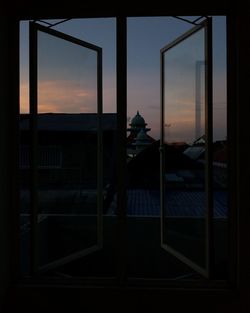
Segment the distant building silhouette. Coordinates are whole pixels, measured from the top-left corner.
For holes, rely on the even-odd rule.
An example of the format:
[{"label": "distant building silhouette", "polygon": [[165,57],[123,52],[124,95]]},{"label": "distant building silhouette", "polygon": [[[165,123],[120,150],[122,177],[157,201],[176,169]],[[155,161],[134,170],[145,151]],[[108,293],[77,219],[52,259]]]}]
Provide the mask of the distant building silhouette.
[{"label": "distant building silhouette", "polygon": [[128,155],[132,157],[144,149],[155,141],[152,137],[147,134],[151,129],[152,128],[146,128],[147,124],[144,119],[140,114],[138,110],[137,113],[132,119],[130,124],[128,125],[131,127],[126,130],[130,132],[130,133],[128,137],[127,138],[127,151]]},{"label": "distant building silhouette", "polygon": [[[70,114],[54,113],[37,114],[37,135],[38,139],[37,156],[37,164],[39,187],[46,191],[49,190],[63,189],[66,196],[66,189],[69,190],[79,189],[84,190],[96,190],[97,186],[97,130],[98,126],[97,119],[97,114],[93,113]],[[116,134],[116,114],[110,113],[106,113],[102,115],[102,141],[103,181],[103,185],[106,191],[114,185],[115,174]],[[23,189],[28,188],[30,181],[30,153],[31,149],[30,134],[30,118],[29,114],[21,114],[20,119],[20,147],[19,160],[21,185]]]}]

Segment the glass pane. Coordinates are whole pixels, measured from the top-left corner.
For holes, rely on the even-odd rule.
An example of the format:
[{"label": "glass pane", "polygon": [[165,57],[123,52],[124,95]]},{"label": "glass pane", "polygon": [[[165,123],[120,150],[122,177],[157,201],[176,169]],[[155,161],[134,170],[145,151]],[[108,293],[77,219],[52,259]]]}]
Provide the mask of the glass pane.
[{"label": "glass pane", "polygon": [[[55,36],[45,27],[34,25],[38,32],[37,50],[38,80],[37,88],[38,100],[38,213],[38,230],[39,266],[46,270],[43,275],[66,277],[114,277],[116,269],[116,176],[116,107],[115,98],[116,90],[115,19],[99,19],[74,19],[55,27],[64,38],[66,34],[74,36],[68,41]],[[29,100],[29,59],[28,48],[29,22],[21,22],[20,93],[20,205],[21,209],[20,224],[21,273],[29,276],[32,266],[30,260],[34,254],[30,246],[32,235],[30,224],[31,219],[30,212],[31,197],[34,187],[31,181],[30,159],[31,147]],[[89,44],[78,45],[73,42],[75,37],[102,48],[102,60],[103,84],[103,98],[102,131],[103,193],[100,199],[103,209],[101,222],[97,217],[97,103],[97,50],[88,48]],[[96,231],[103,224],[103,239]],[[97,237],[103,240],[103,250],[97,243]],[[34,64],[31,64],[31,71],[35,71]]]},{"label": "glass pane", "polygon": [[94,246],[98,243],[97,181],[98,127],[97,108],[98,104],[97,93],[97,52],[95,51],[40,31],[38,31],[38,158],[38,203],[39,251],[39,265],[42,266],[59,259]]},{"label": "glass pane", "polygon": [[167,245],[203,268],[206,266],[206,223],[205,164],[205,145],[206,141],[205,130],[205,73],[204,28],[200,30],[168,49],[164,53],[164,161],[164,190],[165,204],[163,210],[163,244]]},{"label": "glass pane", "polygon": [[31,173],[29,163],[30,165],[30,116],[27,112],[26,114],[21,114],[19,120],[20,134],[19,141],[20,139],[19,152],[19,170],[20,168],[19,176],[20,190],[19,188],[20,206],[20,269],[23,274],[28,275],[30,270],[30,258],[31,248],[30,244],[31,240],[30,227],[31,196],[30,191],[30,177]]},{"label": "glass pane", "polygon": [[160,139],[160,111],[161,107],[159,74],[160,64],[159,52],[165,44],[180,36],[190,28],[189,23],[182,23],[178,20],[170,17],[132,17],[127,19],[127,120],[127,214],[128,246],[127,272],[129,278],[184,279],[198,276],[193,270],[161,247],[160,190],[160,157],[159,153]]},{"label": "glass pane", "polygon": [[228,184],[227,165],[228,161],[227,148],[227,104],[226,65],[227,61],[226,44],[226,17],[213,17],[213,27],[214,31],[213,36],[213,49],[214,53],[213,64],[214,69],[213,74],[213,156],[213,184],[214,206],[214,225],[215,249],[214,253],[215,263],[215,274],[217,278],[224,279],[227,277],[229,268],[228,263],[229,258],[228,251],[229,246],[228,237]]}]

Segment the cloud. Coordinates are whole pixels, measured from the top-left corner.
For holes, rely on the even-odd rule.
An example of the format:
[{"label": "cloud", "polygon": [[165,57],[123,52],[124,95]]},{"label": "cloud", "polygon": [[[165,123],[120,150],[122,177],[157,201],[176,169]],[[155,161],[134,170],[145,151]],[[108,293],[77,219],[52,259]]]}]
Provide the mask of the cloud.
[{"label": "cloud", "polygon": [[[91,113],[97,112],[97,90],[96,86],[90,87],[84,89],[80,82],[71,80],[45,80],[39,82],[38,87],[38,112],[41,113],[51,112],[60,113],[68,113],[72,112],[77,113]],[[29,112],[29,87],[27,82],[21,83],[21,87],[20,108],[21,112]]]},{"label": "cloud", "polygon": [[[57,113],[62,112],[82,113],[87,112],[97,112],[97,86],[83,86],[79,81],[67,80],[44,80],[39,82],[38,91],[38,107],[39,113],[53,112]],[[109,77],[103,80],[103,112],[116,112],[116,85],[113,77]],[[29,83],[23,78],[20,85],[20,109],[21,113],[25,113],[29,112]]]},{"label": "cloud", "polygon": [[49,111],[51,112],[60,113],[58,112],[66,113],[75,112],[73,113],[90,112],[97,112],[97,97],[96,86],[90,87],[86,89],[77,81],[69,80],[53,80],[51,81],[40,81],[38,88],[38,109],[39,113],[44,113]]}]

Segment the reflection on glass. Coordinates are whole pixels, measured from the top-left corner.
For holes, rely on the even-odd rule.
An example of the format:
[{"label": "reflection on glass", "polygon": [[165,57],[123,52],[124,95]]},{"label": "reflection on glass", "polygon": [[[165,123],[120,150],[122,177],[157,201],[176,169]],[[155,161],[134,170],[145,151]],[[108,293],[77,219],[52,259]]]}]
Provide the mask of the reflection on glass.
[{"label": "reflection on glass", "polygon": [[97,244],[97,226],[98,222],[97,201],[97,164],[98,144],[97,133],[98,129],[97,106],[97,52],[42,32],[38,32],[38,213],[39,234],[41,238],[39,260],[40,266],[70,255]]},{"label": "reflection on glass", "polygon": [[166,51],[164,55],[164,61],[165,67],[164,71],[165,95],[164,103],[165,109],[165,141],[171,143],[184,142],[188,144],[192,144],[196,140],[200,138],[204,133],[205,127],[204,123],[205,119],[204,90],[204,67],[205,63],[204,56],[204,30],[200,30],[192,36],[175,46]]},{"label": "reflection on glass", "polygon": [[[126,248],[128,252],[127,265],[128,278],[137,278],[176,279],[194,277],[194,271],[162,248],[160,234],[161,230],[160,215],[160,159],[159,155],[160,119],[159,66],[159,52],[162,47],[170,38],[167,29],[171,29],[171,39],[175,33],[171,18],[147,17],[141,18],[128,18],[128,78],[127,145],[127,234],[127,240],[128,244]],[[146,28],[149,35],[144,37]]]},{"label": "reflection on glass", "polygon": [[21,114],[19,122],[20,131],[19,156],[19,163],[20,173],[19,178],[20,188],[19,192],[20,202],[20,270],[23,275],[28,275],[30,271],[30,259],[31,253],[30,244],[31,240],[30,235],[30,214],[31,210],[30,205],[31,200],[30,195],[30,137],[30,131],[29,114]]},{"label": "reflection on glass", "polygon": [[38,109],[39,113],[49,112],[60,113],[97,113],[97,52],[91,49],[80,46],[67,41],[47,34],[43,32],[38,32],[38,77],[39,81],[38,92],[38,100],[39,104]]},{"label": "reflection on glass", "polygon": [[[31,195],[37,194],[37,202],[38,212],[37,225],[38,231],[35,248],[38,248],[38,266],[44,275],[69,277],[74,276],[113,276],[115,269],[114,233],[116,218],[116,172],[115,156],[116,146],[116,113],[108,113],[100,114],[101,94],[101,72],[100,63],[98,59],[101,55],[100,49],[87,43],[78,44],[58,37],[44,31],[40,27],[37,31],[37,137],[37,146],[32,140],[30,123],[31,117],[29,113],[20,115],[20,171],[21,223],[21,271],[23,275],[30,274],[35,253],[30,254],[30,243],[34,235],[30,226],[30,214],[36,205],[31,205]],[[35,145],[36,157],[30,154]],[[37,162],[35,169],[31,165],[34,158]],[[36,179],[31,175],[34,170]],[[21,101],[21,112],[24,112]],[[103,241],[103,249],[99,249]]]},{"label": "reflection on glass", "polygon": [[205,62],[204,41],[204,30],[202,29],[164,52],[164,147],[165,153],[164,160],[165,164],[164,181],[165,186],[164,191],[165,201],[163,225],[164,232],[163,239],[163,243],[167,245],[193,262],[204,268],[206,259],[206,230],[205,226],[206,208],[205,181],[205,144],[206,140],[205,131],[205,73],[204,66]]}]

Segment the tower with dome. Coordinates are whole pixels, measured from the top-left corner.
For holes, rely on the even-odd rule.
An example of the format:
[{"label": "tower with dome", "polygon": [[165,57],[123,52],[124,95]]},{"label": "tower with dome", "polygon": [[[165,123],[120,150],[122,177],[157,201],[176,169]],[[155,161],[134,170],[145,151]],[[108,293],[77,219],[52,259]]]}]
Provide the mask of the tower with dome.
[{"label": "tower with dome", "polygon": [[136,137],[138,133],[142,130],[146,133],[151,130],[150,128],[146,128],[147,124],[144,119],[140,114],[138,110],[137,113],[132,119],[130,124],[128,125],[131,127],[126,130],[130,131],[131,136],[132,134],[135,138]]},{"label": "tower with dome", "polygon": [[129,134],[127,138],[127,145],[128,155],[130,156],[134,156],[139,152],[144,149],[153,142],[155,141],[154,139],[147,134],[151,129],[152,128],[147,128],[147,124],[144,119],[140,114],[138,110],[136,114],[132,119],[130,125],[129,123],[130,128],[126,128],[129,133]]}]

